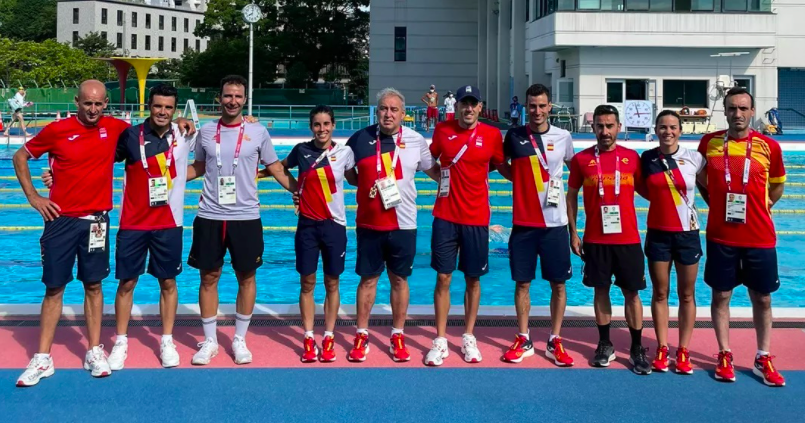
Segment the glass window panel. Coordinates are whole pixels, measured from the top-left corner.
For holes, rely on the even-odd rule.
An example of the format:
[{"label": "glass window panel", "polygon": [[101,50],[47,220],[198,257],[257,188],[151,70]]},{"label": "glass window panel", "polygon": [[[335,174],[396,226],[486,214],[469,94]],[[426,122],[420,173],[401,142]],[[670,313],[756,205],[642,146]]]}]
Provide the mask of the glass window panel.
[{"label": "glass window panel", "polygon": [[558,0],[557,10],[560,11],[571,11],[575,9],[575,0]]},{"label": "glass window panel", "polygon": [[623,82],[607,82],[606,103],[623,103]]},{"label": "glass window panel", "polygon": [[714,0],[691,0],[692,7],[691,7],[693,11],[714,11]]},{"label": "glass window panel", "polygon": [[623,11],[624,5],[622,0],[602,0],[602,4],[601,9],[603,11]]},{"label": "glass window panel", "polygon": [[650,0],[650,10],[653,11],[665,12],[668,11],[673,11],[673,0]]},{"label": "glass window panel", "polygon": [[708,107],[707,94],[708,80],[663,80],[663,102],[665,107],[680,107],[684,106],[705,108]]},{"label": "glass window panel", "polygon": [[642,11],[649,10],[649,0],[626,0],[626,10],[631,11]]},{"label": "glass window panel", "polygon": [[578,0],[578,9],[581,10],[600,10],[601,6],[601,0]]},{"label": "glass window panel", "polygon": [[747,0],[723,0],[723,5],[724,11],[747,11]]}]

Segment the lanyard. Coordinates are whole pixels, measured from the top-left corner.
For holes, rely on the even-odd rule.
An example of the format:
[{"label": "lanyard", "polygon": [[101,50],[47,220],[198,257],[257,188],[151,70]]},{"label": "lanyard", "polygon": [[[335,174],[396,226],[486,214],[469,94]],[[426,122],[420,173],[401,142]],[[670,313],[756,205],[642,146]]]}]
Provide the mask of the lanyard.
[{"label": "lanyard", "polygon": [[[600,155],[599,148],[596,144],[595,149],[595,160],[597,169],[598,183],[598,189],[600,197],[603,199],[604,195],[603,177],[602,170],[600,162]],[[615,150],[615,192],[616,200],[620,193],[620,178],[621,180],[619,165],[620,162],[617,154],[617,150]]]},{"label": "lanyard", "polygon": [[[235,170],[238,165],[240,151],[244,135],[245,127],[245,120],[243,120],[240,126],[237,143],[235,148],[233,164],[233,175]],[[220,143],[221,143],[221,122],[219,119],[217,126],[215,139],[216,141],[216,160],[219,173],[222,166]]]},{"label": "lanyard", "polygon": [[678,192],[685,202],[687,207],[692,210],[693,206],[686,194],[686,192],[680,188],[677,184],[673,173],[668,163],[666,156],[661,152],[659,154],[662,163],[665,168],[666,173],[674,186]]},{"label": "lanyard", "polygon": [[301,198],[306,181],[309,176],[310,172],[314,170],[319,163],[326,157],[330,155],[328,154],[335,148],[335,143],[332,141],[330,147],[323,152],[321,154],[314,162],[310,167],[308,171],[299,183],[298,194]]},{"label": "lanyard", "polygon": [[[139,137],[139,146],[141,158],[142,163],[148,177],[151,177],[147,160],[145,151],[144,130],[144,123],[141,127]],[[172,162],[172,159],[174,147],[174,141],[175,137],[172,128],[170,134],[168,138],[169,148],[166,154],[166,165],[165,167],[166,171],[169,169]]]},{"label": "lanyard", "polygon": [[529,125],[526,126],[529,138],[532,145],[535,150],[536,154],[541,165],[550,175],[550,170],[547,161],[547,157],[545,152],[540,150],[533,136]]},{"label": "lanyard", "polygon": [[[391,171],[391,175],[386,176],[396,175],[395,171],[397,164],[399,161],[400,146],[403,132],[401,127],[396,140],[395,145],[394,157],[392,158]],[[381,161],[381,145],[380,132],[379,127],[377,131],[376,146],[376,167],[378,178],[379,180],[381,177],[381,172],[382,168]]]},{"label": "lanyard", "polygon": [[455,165],[465,153],[471,143],[473,143],[476,137],[477,130],[478,126],[476,125],[467,141],[463,147],[459,151],[447,167],[449,168]]},{"label": "lanyard", "polygon": [[[746,153],[742,177],[743,192],[745,192],[749,179],[749,173],[751,166],[751,158],[753,134],[749,132],[746,143]],[[725,137],[723,149],[724,151],[724,160],[725,180],[727,185],[728,191],[731,190],[731,177],[729,163],[729,152],[728,143],[729,139]]]}]

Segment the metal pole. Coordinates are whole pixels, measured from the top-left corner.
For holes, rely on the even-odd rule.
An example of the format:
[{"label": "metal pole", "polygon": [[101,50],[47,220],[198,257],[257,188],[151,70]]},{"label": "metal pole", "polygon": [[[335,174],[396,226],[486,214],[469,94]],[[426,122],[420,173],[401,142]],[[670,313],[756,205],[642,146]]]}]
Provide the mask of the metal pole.
[{"label": "metal pole", "polygon": [[248,115],[251,116],[252,114],[252,105],[253,83],[253,24],[250,24],[249,47],[249,74],[248,101]]}]

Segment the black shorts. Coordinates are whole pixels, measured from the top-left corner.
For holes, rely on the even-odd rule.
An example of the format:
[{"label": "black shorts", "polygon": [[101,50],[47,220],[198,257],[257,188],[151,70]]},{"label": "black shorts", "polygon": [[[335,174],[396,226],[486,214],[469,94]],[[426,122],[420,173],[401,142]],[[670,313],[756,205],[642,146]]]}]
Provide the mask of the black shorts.
[{"label": "black shorts", "polygon": [[[77,258],[77,279],[85,283],[98,283],[110,275],[109,219],[108,214],[104,213],[98,215],[97,219],[89,220],[80,218],[61,216],[52,221],[45,222],[44,229],[40,242],[43,271],[42,281],[49,288],[60,288],[69,283],[73,278],[72,270]],[[97,221],[105,222],[107,230],[106,235],[105,248],[89,252],[89,233],[91,225]]]},{"label": "black shorts", "polygon": [[196,217],[193,224],[193,235],[191,248],[188,259],[188,265],[201,270],[216,270],[223,266],[226,250],[229,250],[232,267],[235,271],[244,272],[254,271],[263,264],[264,243],[261,219],[237,221],[221,221]]},{"label": "black shorts", "polygon": [[776,248],[747,248],[730,246],[707,240],[707,258],[705,264],[704,281],[715,291],[730,291],[742,284],[748,288],[762,294],[769,294],[779,289],[780,285],[778,273],[777,255]]},{"label": "black shorts", "polygon": [[592,287],[606,287],[612,283],[612,276],[615,275],[615,285],[625,290],[632,291],[638,291],[646,288],[644,256],[640,244],[615,245],[605,244],[583,243],[582,256],[584,262],[582,271],[583,275],[582,281],[585,286]]},{"label": "black shorts", "polygon": [[159,279],[173,279],[182,272],[183,227],[177,227],[168,229],[154,230],[118,230],[116,241],[116,268],[115,277],[120,280],[134,279],[146,272],[146,257],[150,255],[148,262],[148,273]]},{"label": "black shorts", "polygon": [[373,277],[382,274],[387,265],[389,271],[399,276],[407,277],[411,275],[416,251],[416,229],[380,231],[360,227],[356,229],[357,246],[356,273],[362,277]]},{"label": "black shorts", "polygon": [[509,240],[509,255],[512,280],[519,282],[529,282],[536,279],[536,272],[538,257],[541,262],[541,275],[543,280],[554,282],[564,282],[572,277],[572,269],[570,255],[569,235],[567,226],[540,228],[514,225]]},{"label": "black shorts", "polygon": [[432,233],[431,248],[432,252],[431,267],[439,273],[444,274],[452,274],[456,269],[456,259],[458,255],[458,270],[462,271],[466,277],[479,277],[488,273],[489,239],[489,226],[473,226],[453,223],[439,218],[435,218],[432,227]]},{"label": "black shorts", "polygon": [[650,262],[667,262],[674,261],[683,265],[692,265],[698,263],[703,254],[701,243],[700,234],[698,230],[678,232],[674,232],[652,229],[648,229],[645,241],[645,255]]},{"label": "black shorts", "polygon": [[319,221],[300,216],[295,236],[296,270],[302,276],[313,274],[317,271],[319,254],[322,258],[324,274],[330,276],[338,276],[343,273],[345,266],[345,255],[347,243],[346,227],[341,225],[330,219]]}]

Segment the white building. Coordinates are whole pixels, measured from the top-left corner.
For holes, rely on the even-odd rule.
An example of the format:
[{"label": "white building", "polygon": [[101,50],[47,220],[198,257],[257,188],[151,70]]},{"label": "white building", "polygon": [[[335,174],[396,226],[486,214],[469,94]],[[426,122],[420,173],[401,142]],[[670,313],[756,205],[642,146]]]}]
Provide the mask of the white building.
[{"label": "white building", "polygon": [[415,105],[432,82],[442,92],[467,84],[476,84],[486,96],[488,108],[506,112],[512,95],[522,98],[529,84],[542,83],[552,88],[554,103],[572,108],[578,116],[593,110],[596,105],[606,103],[621,107],[626,100],[650,100],[659,109],[706,109],[718,127],[725,126],[721,99],[714,99],[719,75],[726,84],[734,82],[749,89],[755,95],[757,115],[778,106],[786,126],[805,128],[805,29],[805,0],[372,0],[370,28],[370,89],[372,93],[385,86],[396,86],[407,96],[409,105]]},{"label": "white building", "polygon": [[192,49],[205,51],[208,39],[196,37],[193,32],[203,19],[203,14],[206,9],[206,0],[59,0],[57,10],[57,41],[71,43],[91,32],[99,32],[122,53],[134,57],[154,57],[179,58],[185,50]]}]

